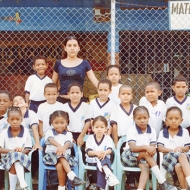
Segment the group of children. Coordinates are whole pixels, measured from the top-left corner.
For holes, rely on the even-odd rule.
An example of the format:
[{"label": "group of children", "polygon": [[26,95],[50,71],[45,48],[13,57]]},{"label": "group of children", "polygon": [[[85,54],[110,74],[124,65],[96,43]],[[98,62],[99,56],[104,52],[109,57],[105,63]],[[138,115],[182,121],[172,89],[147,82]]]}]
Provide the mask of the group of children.
[{"label": "group of children", "polygon": [[[172,88],[175,95],[167,100],[166,104],[158,98],[161,94],[160,85],[156,82],[151,82],[146,85],[145,90],[145,96],[140,99],[139,106],[132,104],[133,94],[132,86],[119,84],[121,78],[120,69],[117,65],[110,65],[107,70],[106,78],[99,81],[97,87],[98,97],[92,100],[89,104],[81,100],[83,96],[83,90],[81,84],[76,81],[69,84],[67,92],[70,100],[64,104],[57,101],[58,95],[58,88],[45,73],[47,66],[46,60],[43,56],[39,56],[34,59],[33,67],[36,73],[28,78],[26,82],[25,89],[26,94],[25,98],[19,95],[13,97],[7,90],[0,90],[0,146],[1,160],[0,164],[5,170],[9,171],[10,190],[15,190],[18,178],[22,190],[29,190],[24,177],[24,169],[29,170],[36,167],[36,161],[38,158],[38,149],[42,150],[40,143],[40,138],[45,138],[46,148],[43,160],[45,164],[55,165],[57,170],[58,180],[59,185],[57,190],[65,190],[67,176],[73,186],[83,185],[85,181],[77,177],[70,167],[76,165],[77,161],[71,152],[72,143],[76,143],[81,147],[84,143],[84,137],[87,133],[88,129],[92,129],[91,133],[88,137],[85,146],[86,158],[86,162],[93,163],[98,163],[97,172],[97,189],[105,189],[106,185],[114,186],[120,183],[116,176],[112,173],[110,157],[114,148],[117,148],[118,141],[122,136],[126,136],[126,147],[122,151],[121,158],[124,165],[132,167],[139,166],[141,170],[137,188],[135,185],[133,173],[127,173],[127,187],[130,189],[144,189],[149,176],[149,167],[158,180],[160,188],[164,190],[176,190],[177,188],[166,181],[166,178],[161,173],[154,156],[159,151],[164,153],[163,166],[166,170],[177,175],[179,181],[182,189],[190,189],[190,176],[189,153],[190,140],[188,131],[190,131],[190,97],[186,96],[188,88],[188,84],[186,80],[182,75],[175,78]],[[35,150],[31,160],[27,155],[32,149]]]}]

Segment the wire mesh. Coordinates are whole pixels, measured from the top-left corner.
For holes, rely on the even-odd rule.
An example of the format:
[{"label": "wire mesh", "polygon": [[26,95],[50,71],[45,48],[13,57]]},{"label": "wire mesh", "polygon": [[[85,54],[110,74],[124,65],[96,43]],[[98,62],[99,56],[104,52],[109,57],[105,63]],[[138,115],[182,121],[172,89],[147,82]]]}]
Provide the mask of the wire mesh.
[{"label": "wire mesh", "polygon": [[[89,61],[98,79],[102,78],[106,76],[106,67],[110,64],[111,56],[111,25],[110,18],[111,16],[110,7],[105,8],[97,7],[92,8],[72,7],[0,7],[0,85],[0,89],[7,89],[13,94],[23,94],[25,82],[28,76],[34,73],[32,66],[32,61],[35,55],[40,54],[46,56],[48,61],[49,66],[47,73],[51,78],[54,63],[57,59],[61,59],[64,53],[63,44],[64,39],[69,35],[74,35],[78,37],[80,42],[80,50],[79,57]],[[152,80],[156,80],[161,84],[163,92],[161,98],[165,100],[172,95],[171,87],[173,78],[179,74],[184,75],[189,80],[189,30],[169,30],[169,20],[168,7],[166,3],[158,5],[153,2],[148,5],[133,1],[132,5],[126,0],[116,0],[116,6],[115,39],[115,51],[116,60],[115,64],[119,64],[121,68],[122,78],[121,82],[132,85],[136,95],[134,102],[138,103],[139,98],[144,95],[144,87],[146,83]],[[97,92],[90,82],[86,79],[84,87],[84,93],[86,97]]]}]

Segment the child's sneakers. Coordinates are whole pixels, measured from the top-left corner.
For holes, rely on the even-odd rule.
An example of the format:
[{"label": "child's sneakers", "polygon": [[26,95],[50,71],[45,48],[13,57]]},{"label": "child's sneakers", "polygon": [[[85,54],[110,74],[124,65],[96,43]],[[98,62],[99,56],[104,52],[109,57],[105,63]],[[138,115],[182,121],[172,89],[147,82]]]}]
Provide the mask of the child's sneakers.
[{"label": "child's sneakers", "polygon": [[159,188],[163,190],[177,190],[177,188],[166,181],[164,183],[160,184],[159,183]]},{"label": "child's sneakers", "polygon": [[114,186],[120,183],[116,176],[115,175],[111,173],[107,178],[106,176],[107,184],[110,186]]},{"label": "child's sneakers", "polygon": [[79,186],[84,184],[86,182],[81,179],[75,176],[73,180],[71,180],[71,185],[74,186]]}]

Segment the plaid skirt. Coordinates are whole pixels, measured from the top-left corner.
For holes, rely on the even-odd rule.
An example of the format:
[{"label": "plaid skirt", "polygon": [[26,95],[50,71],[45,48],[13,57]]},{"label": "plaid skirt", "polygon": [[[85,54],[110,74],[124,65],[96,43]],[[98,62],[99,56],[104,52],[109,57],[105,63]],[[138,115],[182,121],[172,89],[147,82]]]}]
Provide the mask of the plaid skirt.
[{"label": "plaid skirt", "polygon": [[1,166],[7,171],[9,171],[11,167],[15,162],[19,161],[25,169],[26,171],[30,171],[31,169],[31,161],[29,157],[27,155],[20,152],[9,152],[8,154],[4,156],[4,154],[1,158],[0,166]]},{"label": "plaid skirt", "polygon": [[[181,153],[182,152],[170,152],[166,154],[165,153],[163,160],[162,166],[163,166],[165,170],[172,174],[176,173],[174,171],[175,164],[176,165],[178,163],[178,159]],[[183,152],[187,157],[188,161],[190,161],[190,155],[188,153],[184,152]]]},{"label": "plaid skirt", "polygon": [[139,152],[132,152],[128,150],[124,151],[123,152],[121,155],[121,158],[122,162],[125,166],[132,167],[137,167],[138,165],[137,157],[139,156]]},{"label": "plaid skirt", "polygon": [[43,160],[44,164],[51,165],[56,165],[58,161],[59,158],[65,158],[68,162],[70,166],[76,166],[78,165],[78,161],[75,157],[68,154],[65,154],[61,156],[56,155],[56,153],[54,152],[48,152],[43,158]]}]

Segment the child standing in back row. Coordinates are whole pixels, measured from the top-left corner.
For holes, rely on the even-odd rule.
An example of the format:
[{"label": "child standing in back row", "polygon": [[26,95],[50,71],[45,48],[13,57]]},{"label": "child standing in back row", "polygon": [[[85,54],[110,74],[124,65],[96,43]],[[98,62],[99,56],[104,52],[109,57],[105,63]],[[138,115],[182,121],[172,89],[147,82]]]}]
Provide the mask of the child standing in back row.
[{"label": "child standing in back row", "polygon": [[148,109],[147,108],[143,106],[139,106],[134,109],[133,114],[134,119],[135,123],[135,126],[130,128],[127,132],[127,142],[130,148],[124,151],[121,156],[123,162],[126,166],[130,167],[134,167],[139,166],[141,170],[141,172],[138,186],[138,190],[140,190],[144,189],[147,181],[149,177],[149,167],[151,167],[151,169],[158,181],[160,189],[163,190],[176,190],[178,189],[167,182],[165,176],[163,176],[159,169],[157,164],[153,157],[156,153],[156,133],[154,129],[148,125],[149,115]]},{"label": "child standing in back row", "polygon": [[101,79],[98,84],[97,88],[98,94],[99,96],[90,102],[90,108],[91,120],[92,120],[96,117],[100,115],[104,116],[107,119],[108,123],[108,129],[110,124],[110,119],[111,111],[113,107],[116,104],[108,97],[111,91],[112,85],[110,80],[106,79]]},{"label": "child standing in back row", "polygon": [[182,112],[178,107],[174,106],[168,109],[166,113],[166,118],[167,128],[166,128],[160,132],[159,137],[157,142],[159,151],[164,153],[163,163],[162,164],[165,169],[170,173],[175,173],[176,171],[178,179],[183,190],[190,190],[190,165],[189,163],[190,159],[189,148],[190,144],[190,140],[188,131],[180,126],[181,123],[183,119],[182,118]]},{"label": "child standing in back row", "polygon": [[112,90],[109,95],[109,97],[115,104],[119,104],[121,101],[119,97],[118,96],[119,92],[119,88],[123,85],[119,83],[120,79],[121,79],[120,68],[119,66],[115,65],[110,65],[107,69],[107,79],[109,79],[111,81],[112,85]]},{"label": "child standing in back row", "polygon": [[67,112],[68,112],[70,120],[68,127],[67,127],[70,132],[72,133],[74,141],[80,146],[82,146],[84,142],[83,139],[87,131],[90,126],[90,120],[89,105],[81,100],[81,99],[83,96],[83,91],[82,86],[80,83],[76,82],[72,82],[68,87],[68,94],[70,101],[67,103],[63,104],[63,110]]},{"label": "child standing in back row", "polygon": [[158,138],[159,133],[162,128],[163,124],[163,122],[165,119],[166,107],[165,103],[161,100],[158,99],[158,98],[161,94],[161,89],[160,84],[154,81],[150,82],[145,86],[145,97],[142,97],[140,100],[139,105],[141,106],[145,106],[148,110],[150,115],[149,124],[152,127],[156,130],[156,135]]},{"label": "child standing in back row", "polygon": [[190,112],[190,97],[185,95],[188,90],[188,83],[186,78],[182,76],[178,76],[174,79],[173,83],[172,88],[175,94],[174,96],[167,99],[166,103],[166,107],[168,108],[172,106],[176,106],[180,108],[182,110],[183,116],[183,120],[181,124],[182,127],[187,129],[190,133],[190,118],[189,120]]},{"label": "child standing in back row", "polygon": [[28,78],[25,85],[25,98],[26,102],[29,106],[29,109],[33,110],[36,114],[40,104],[45,102],[46,100],[43,92],[44,88],[47,83],[51,83],[52,81],[49,77],[45,75],[45,73],[48,67],[46,60],[47,59],[43,56],[39,55],[35,57],[33,63],[33,68],[36,72],[36,73],[28,77]]}]

